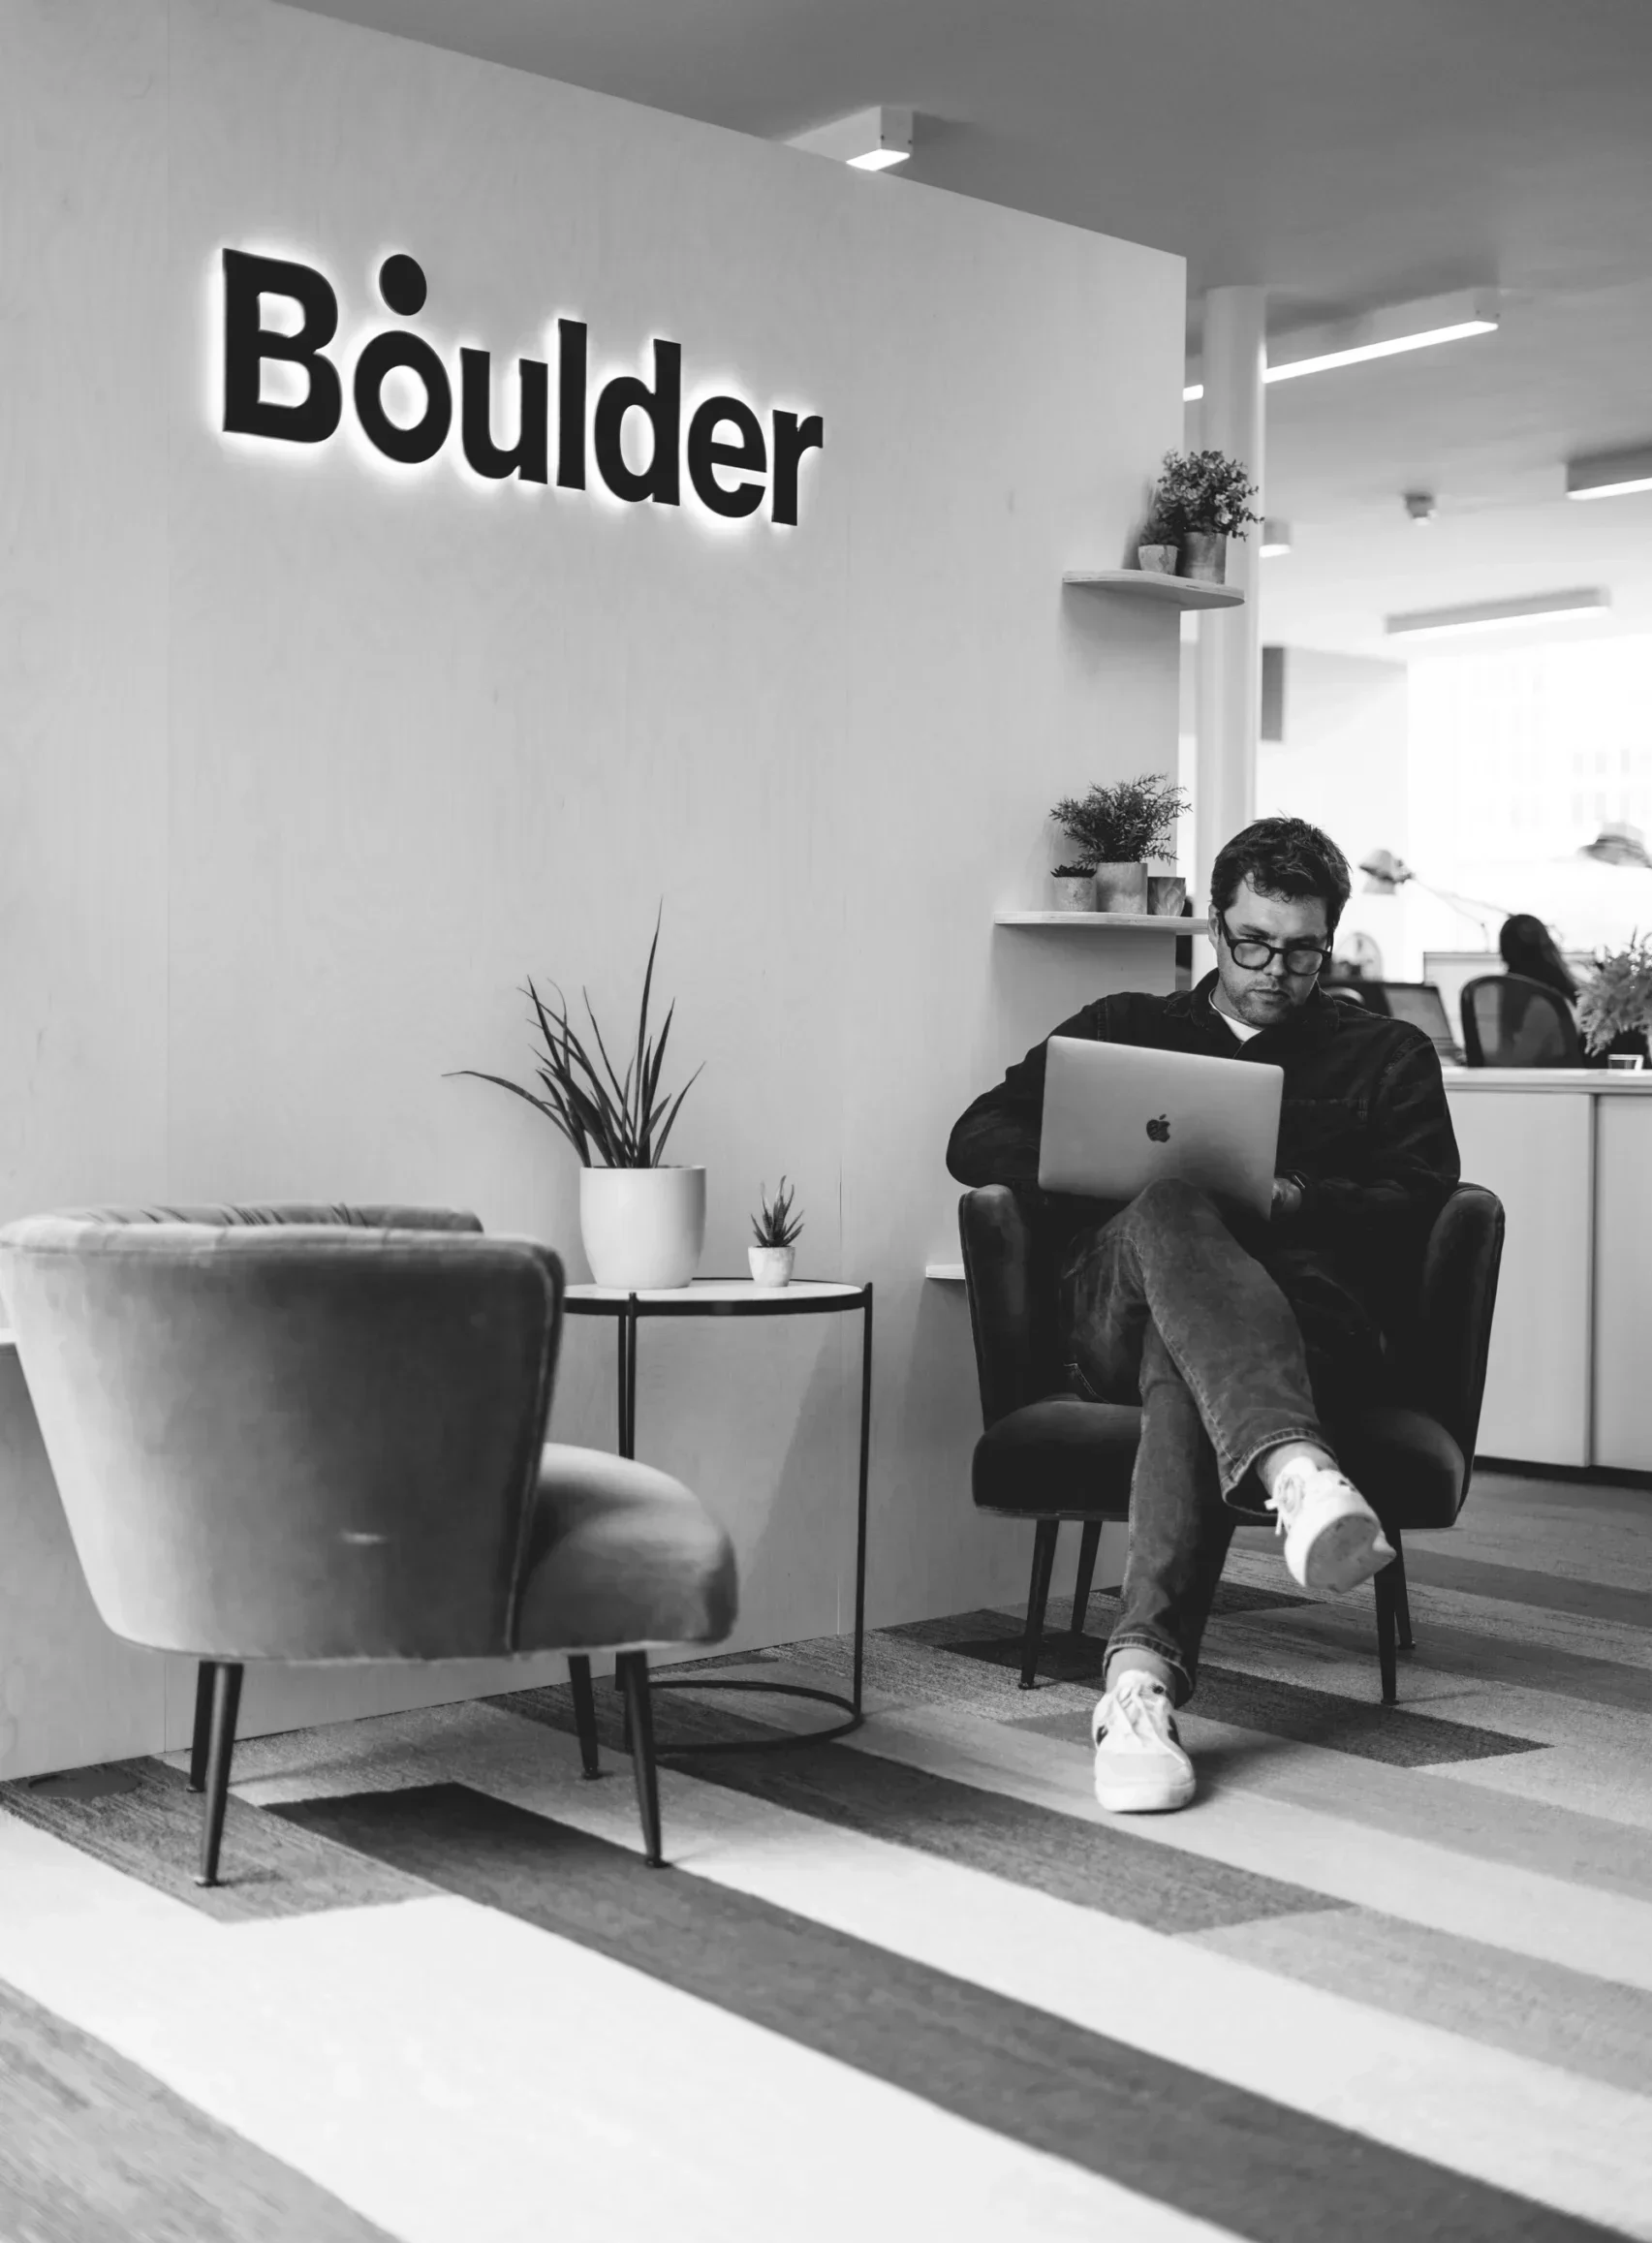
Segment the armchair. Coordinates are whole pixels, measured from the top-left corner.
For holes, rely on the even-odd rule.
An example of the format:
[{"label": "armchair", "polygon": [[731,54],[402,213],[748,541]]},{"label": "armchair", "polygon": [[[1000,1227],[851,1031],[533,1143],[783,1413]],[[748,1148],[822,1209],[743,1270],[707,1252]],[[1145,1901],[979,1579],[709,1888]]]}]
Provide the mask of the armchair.
[{"label": "armchair", "polygon": [[544,1441],[562,1322],[563,1271],[556,1254],[529,1240],[483,1237],[474,1216],[404,1208],[213,1207],[41,1216],[0,1230],[0,1275],[22,1366],[88,1588],[107,1625],[131,1642],[200,1661],[190,1782],[206,1794],[198,1883],[216,1884],[243,1668],[247,1662],[403,1662],[565,1652],[585,1774],[599,1770],[590,1653],[616,1653],[648,1863],[662,1860],[646,1651],[661,1644],[720,1642],[733,1624],[736,1579],[730,1542],[686,1487],[648,1466]]},{"label": "armchair", "polygon": [[[1141,1413],[1136,1405],[1091,1403],[1067,1392],[1054,1333],[1055,1280],[1014,1192],[1002,1185],[966,1192],[958,1213],[984,1427],[971,1464],[974,1502],[984,1511],[1036,1523],[1020,1688],[1033,1688],[1061,1522],[1078,1520],[1082,1529],[1072,1628],[1081,1634],[1104,1522],[1126,1520]],[[1460,1184],[1437,1219],[1425,1252],[1417,1325],[1395,1381],[1403,1400],[1369,1409],[1337,1431],[1339,1453],[1379,1515],[1397,1555],[1374,1579],[1382,1698],[1391,1704],[1397,1698],[1397,1648],[1413,1648],[1401,1533],[1450,1527],[1469,1492],[1504,1234],[1504,1210],[1492,1192]]]}]

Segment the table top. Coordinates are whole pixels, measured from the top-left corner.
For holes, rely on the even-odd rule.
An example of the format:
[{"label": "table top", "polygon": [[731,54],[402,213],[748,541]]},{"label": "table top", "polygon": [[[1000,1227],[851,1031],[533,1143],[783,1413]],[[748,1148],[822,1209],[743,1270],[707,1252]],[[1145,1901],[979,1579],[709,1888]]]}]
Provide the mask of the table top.
[{"label": "table top", "polygon": [[1486,1094],[1522,1092],[1643,1098],[1652,1093],[1652,1070],[1623,1071],[1547,1068],[1532,1069],[1498,1068],[1448,1068],[1443,1071],[1449,1093],[1470,1092]]},{"label": "table top", "polygon": [[796,1280],[785,1287],[760,1287],[749,1279],[696,1279],[687,1288],[631,1293],[585,1283],[568,1286],[564,1300],[570,1314],[619,1315],[634,1301],[639,1315],[758,1315],[826,1313],[859,1306],[869,1292],[869,1287],[832,1282]]}]

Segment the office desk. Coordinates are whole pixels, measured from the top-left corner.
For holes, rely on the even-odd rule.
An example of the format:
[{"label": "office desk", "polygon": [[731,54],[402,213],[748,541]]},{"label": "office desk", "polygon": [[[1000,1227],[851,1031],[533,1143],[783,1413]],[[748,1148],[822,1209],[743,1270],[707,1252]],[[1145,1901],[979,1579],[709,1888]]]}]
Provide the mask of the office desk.
[{"label": "office desk", "polygon": [[1652,1075],[1559,1070],[1447,1070],[1447,1089],[1466,1179],[1489,1186],[1506,1203],[1508,1231],[1479,1445],[1483,1455],[1573,1466],[1598,1466],[1652,1472]]}]

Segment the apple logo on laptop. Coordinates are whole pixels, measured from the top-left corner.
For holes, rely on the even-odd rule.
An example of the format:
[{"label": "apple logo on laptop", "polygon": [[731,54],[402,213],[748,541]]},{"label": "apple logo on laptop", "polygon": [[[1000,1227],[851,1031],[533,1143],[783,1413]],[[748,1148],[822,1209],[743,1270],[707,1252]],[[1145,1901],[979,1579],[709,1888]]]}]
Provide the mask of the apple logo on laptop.
[{"label": "apple logo on laptop", "polygon": [[1162,1114],[1158,1117],[1149,1119],[1146,1124],[1146,1136],[1154,1141],[1161,1143],[1169,1141],[1170,1134],[1170,1126],[1168,1116]]}]

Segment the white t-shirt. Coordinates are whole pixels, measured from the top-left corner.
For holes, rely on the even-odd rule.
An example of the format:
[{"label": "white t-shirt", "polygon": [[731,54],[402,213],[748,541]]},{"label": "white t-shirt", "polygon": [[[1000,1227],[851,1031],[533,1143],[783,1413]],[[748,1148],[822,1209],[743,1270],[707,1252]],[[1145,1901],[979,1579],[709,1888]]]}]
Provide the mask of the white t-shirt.
[{"label": "white t-shirt", "polygon": [[1235,1018],[1220,1008],[1213,1004],[1213,1009],[1231,1033],[1242,1044],[1260,1032],[1260,1028]]}]

